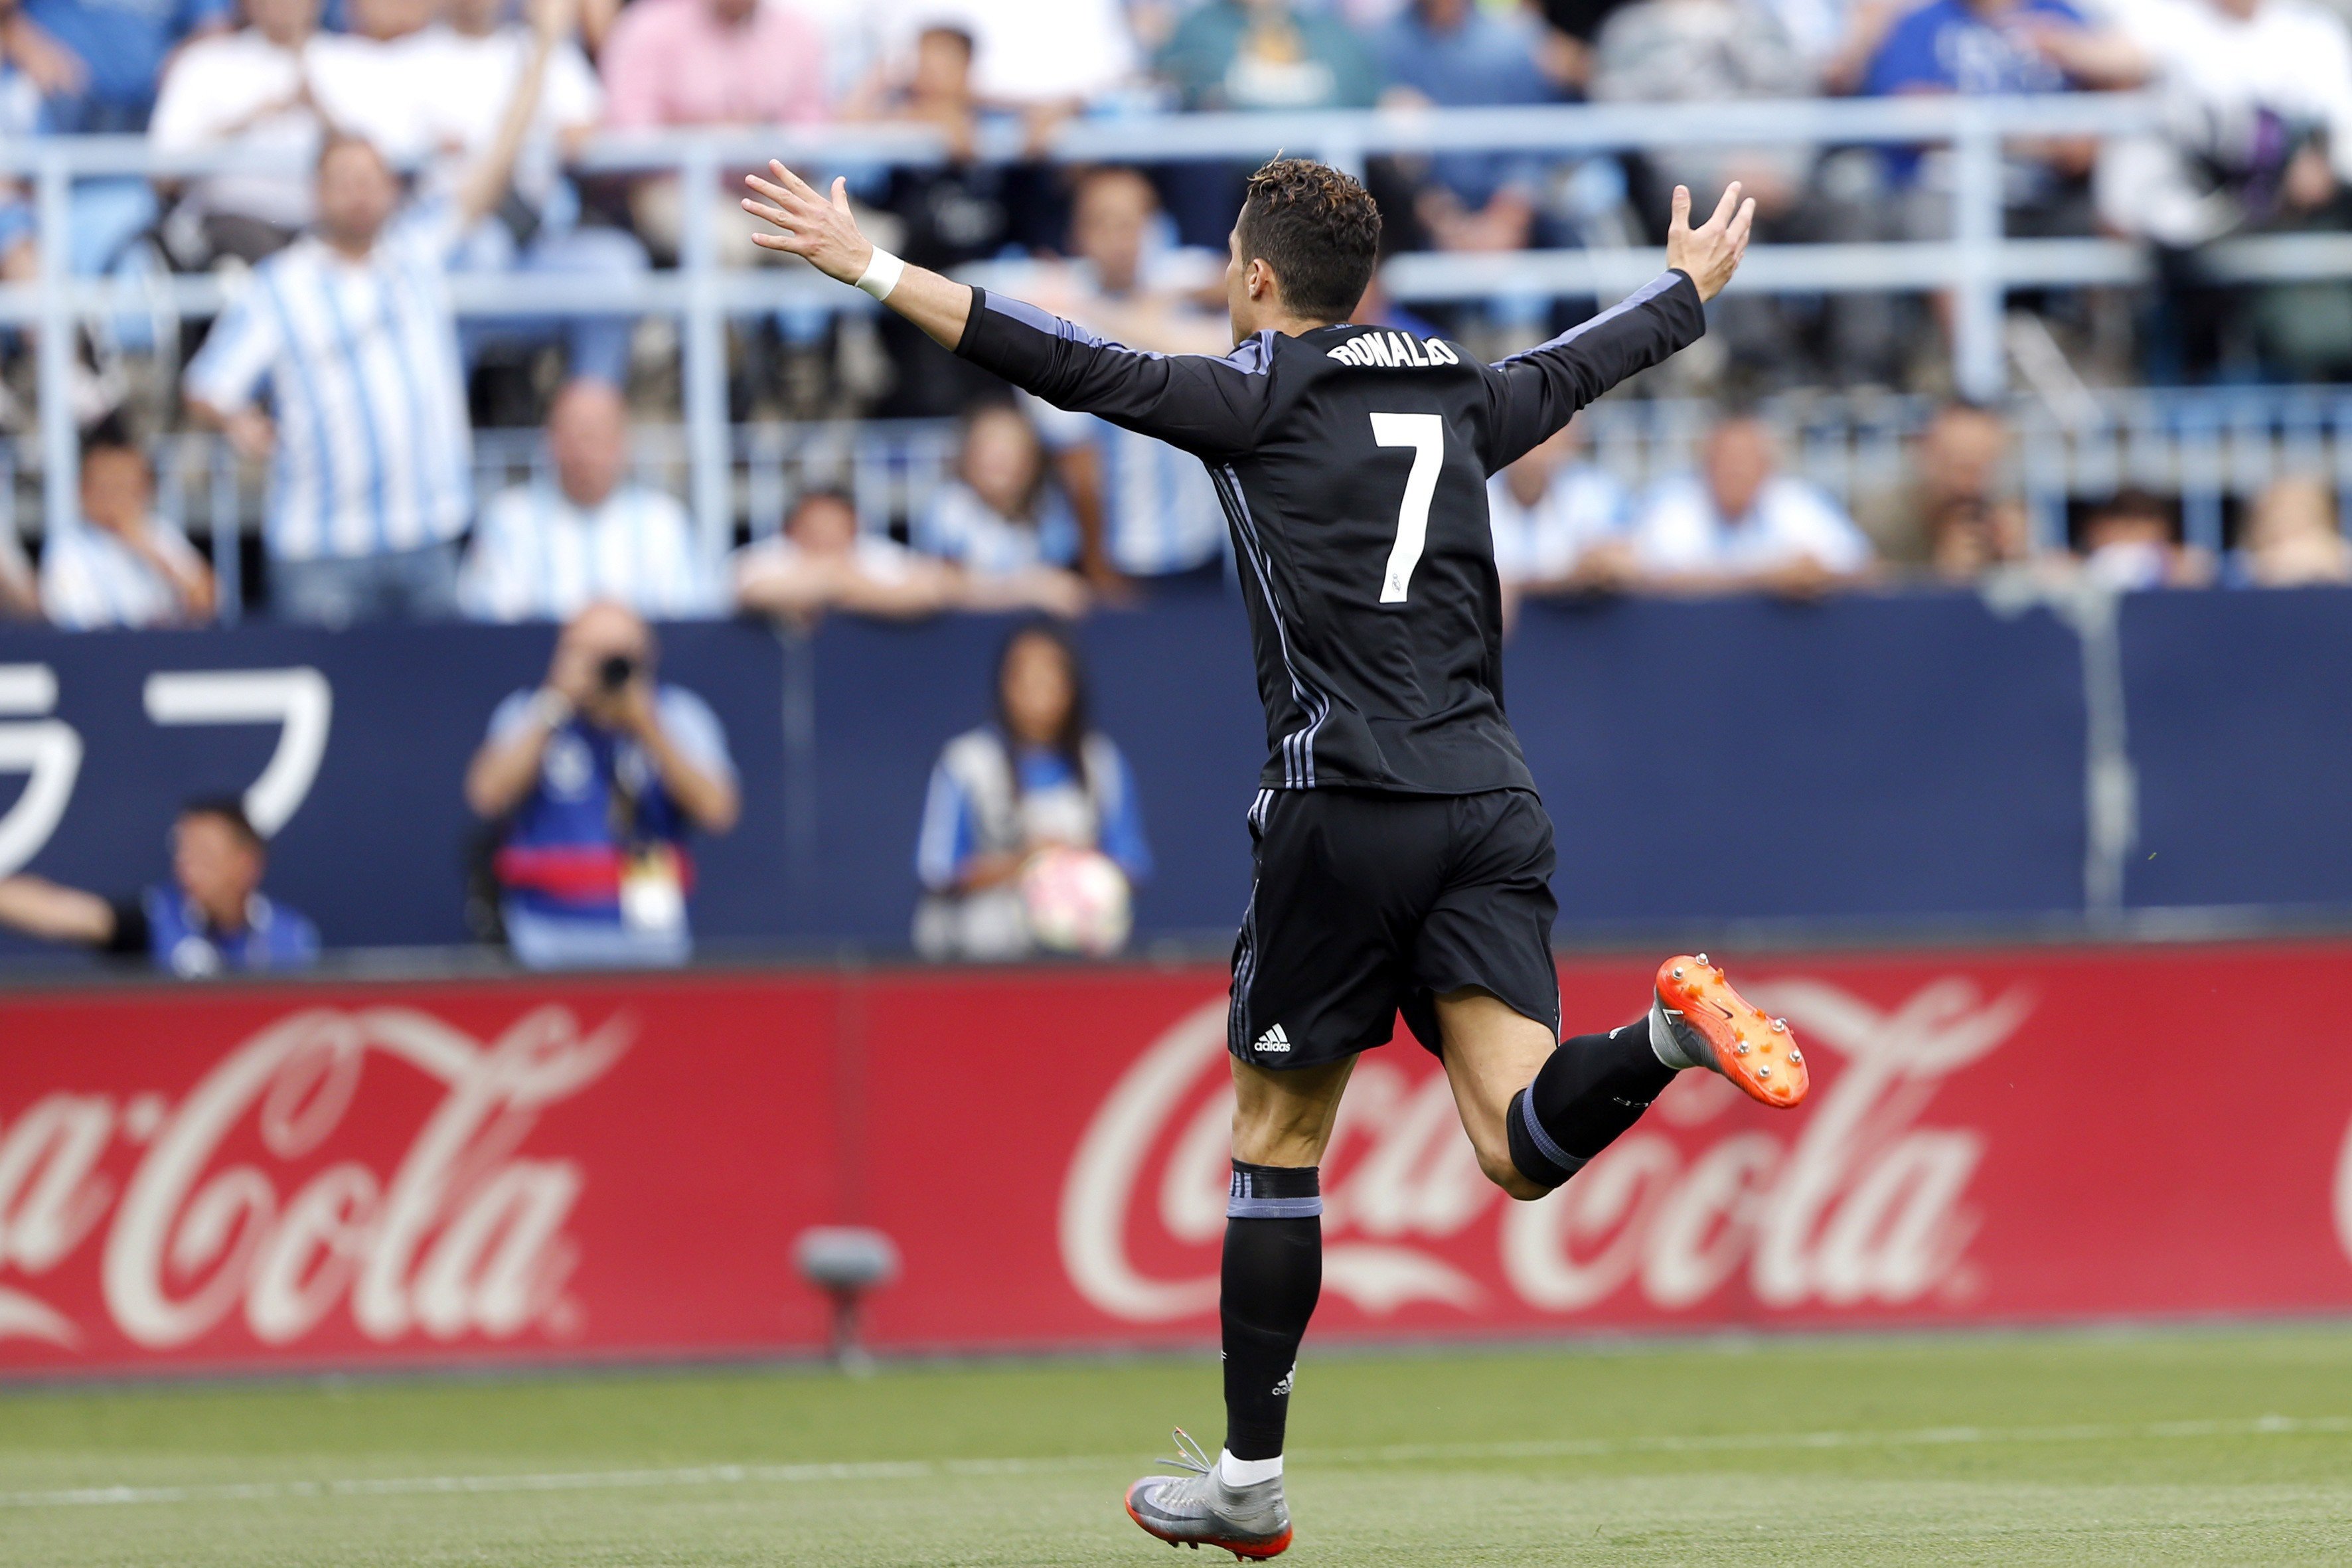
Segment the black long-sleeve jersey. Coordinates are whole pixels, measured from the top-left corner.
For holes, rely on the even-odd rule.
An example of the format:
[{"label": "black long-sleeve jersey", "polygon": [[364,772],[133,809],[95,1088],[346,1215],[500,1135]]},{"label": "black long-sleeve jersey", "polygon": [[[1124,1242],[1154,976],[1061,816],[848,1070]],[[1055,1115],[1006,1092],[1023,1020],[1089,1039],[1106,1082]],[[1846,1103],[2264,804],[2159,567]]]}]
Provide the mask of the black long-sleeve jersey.
[{"label": "black long-sleeve jersey", "polygon": [[959,353],[1058,406],[1093,414],[1196,455],[1208,466],[1233,531],[1250,622],[1271,754],[1260,782],[1270,788],[1342,786],[1434,795],[1534,786],[1502,704],[1500,590],[1493,556],[1486,482],[1612,385],[1696,341],[1705,330],[1701,301],[1688,276],[1670,270],[1613,308],[1539,347],[1489,366],[1442,340],[1343,323],[1293,336],[1261,331],[1225,357],[1156,355],[1125,348],[1023,302],[977,290]]}]

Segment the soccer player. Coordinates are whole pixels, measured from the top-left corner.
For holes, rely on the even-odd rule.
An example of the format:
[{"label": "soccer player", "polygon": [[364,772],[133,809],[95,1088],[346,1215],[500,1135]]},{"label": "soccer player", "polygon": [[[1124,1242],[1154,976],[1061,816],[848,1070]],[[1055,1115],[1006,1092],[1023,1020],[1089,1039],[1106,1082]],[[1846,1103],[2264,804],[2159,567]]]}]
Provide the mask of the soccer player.
[{"label": "soccer player", "polygon": [[[1227,299],[1236,348],[1224,357],[1139,353],[1026,305],[900,262],[860,236],[840,181],[826,196],[774,163],[744,207],[776,228],[757,239],[862,289],[961,355],[1058,406],[1091,413],[1194,454],[1210,468],[1240,560],[1271,753],[1248,815],[1257,872],[1234,954],[1228,1043],[1237,1099],[1221,1301],[1228,1427],[1223,1453],[1183,1461],[1195,1474],[1139,1479],[1126,1494],[1129,1515],[1156,1538],[1271,1558],[1291,1542],[1281,1451],[1297,1349],[1320,1289],[1318,1164],[1356,1054],[1389,1040],[1398,1014],[1441,1059],[1483,1172],[1513,1198],[1534,1200],[1564,1183],[1639,1117],[1680,1069],[1712,1068],[1770,1106],[1793,1106],[1806,1092],[1806,1068],[1787,1026],[1744,1002],[1701,954],[1662,963],[1645,1020],[1561,1042],[1554,959],[1553,832],[1502,708],[1501,599],[1491,545],[1486,480],[1566,425],[1580,405],[1701,336],[1704,302],[1726,286],[1745,251],[1755,209],[1734,184],[1704,226],[1692,227],[1688,190],[1675,190],[1665,272],[1611,310],[1534,350],[1488,366],[1441,339],[1348,321],[1374,271],[1381,216],[1358,182],[1323,164],[1285,158],[1256,172],[1230,238]],[[1666,731],[1706,720],[1661,713]]]}]

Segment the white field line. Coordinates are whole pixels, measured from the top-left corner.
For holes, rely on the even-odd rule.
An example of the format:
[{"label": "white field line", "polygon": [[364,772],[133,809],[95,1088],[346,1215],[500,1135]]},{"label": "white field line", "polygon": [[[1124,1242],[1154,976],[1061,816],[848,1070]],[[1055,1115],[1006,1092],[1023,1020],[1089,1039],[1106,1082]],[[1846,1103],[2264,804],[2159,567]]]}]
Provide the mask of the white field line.
[{"label": "white field line", "polygon": [[[573,1472],[373,1478],[164,1486],[122,1486],[0,1492],[0,1510],[443,1495],[475,1495],[1023,1476],[1115,1468],[1122,1462],[1108,1455],[1050,1458],[729,1465]],[[1319,1451],[1307,1456],[1311,1464],[1373,1467],[1430,1461],[1571,1458],[1800,1449],[1860,1449],[2352,1434],[2352,1416],[2292,1417],[2273,1415],[2254,1418],[2008,1428],[1958,1426],[1891,1431],[1836,1430],[1774,1434],[1663,1435],[1623,1438],[1385,1446]]]}]

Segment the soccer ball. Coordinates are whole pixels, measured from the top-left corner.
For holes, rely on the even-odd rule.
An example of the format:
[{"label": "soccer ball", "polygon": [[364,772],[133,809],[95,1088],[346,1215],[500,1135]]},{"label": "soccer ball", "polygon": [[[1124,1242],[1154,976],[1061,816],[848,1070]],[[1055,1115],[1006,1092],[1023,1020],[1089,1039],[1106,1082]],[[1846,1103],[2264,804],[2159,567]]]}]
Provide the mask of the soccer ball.
[{"label": "soccer ball", "polygon": [[1112,860],[1097,851],[1065,846],[1045,849],[1034,856],[1024,869],[1021,885],[1032,935],[1039,946],[1049,951],[1102,957],[1118,951],[1130,933],[1132,916],[1129,888],[1125,875]]}]

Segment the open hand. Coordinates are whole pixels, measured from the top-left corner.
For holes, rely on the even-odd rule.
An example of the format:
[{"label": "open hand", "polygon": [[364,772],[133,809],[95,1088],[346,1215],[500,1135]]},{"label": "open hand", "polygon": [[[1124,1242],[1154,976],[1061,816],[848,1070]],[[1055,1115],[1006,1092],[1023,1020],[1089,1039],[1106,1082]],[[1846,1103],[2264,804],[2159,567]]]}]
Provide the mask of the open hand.
[{"label": "open hand", "polygon": [[1672,217],[1667,240],[1667,266],[1690,275],[1703,301],[1713,299],[1727,284],[1740,262],[1749,240],[1757,204],[1753,198],[1741,200],[1742,186],[1737,180],[1728,185],[1713,215],[1700,228],[1690,227],[1691,195],[1686,186],[1676,185],[1672,196]]},{"label": "open hand", "polygon": [[744,184],[767,200],[742,199],[741,206],[747,213],[776,227],[778,233],[754,232],[752,241],[763,248],[803,257],[824,274],[845,283],[855,283],[864,273],[874,254],[874,247],[858,230],[846,195],[845,179],[835,179],[829,199],[773,159],[768,166],[773,180],[746,174]]}]

